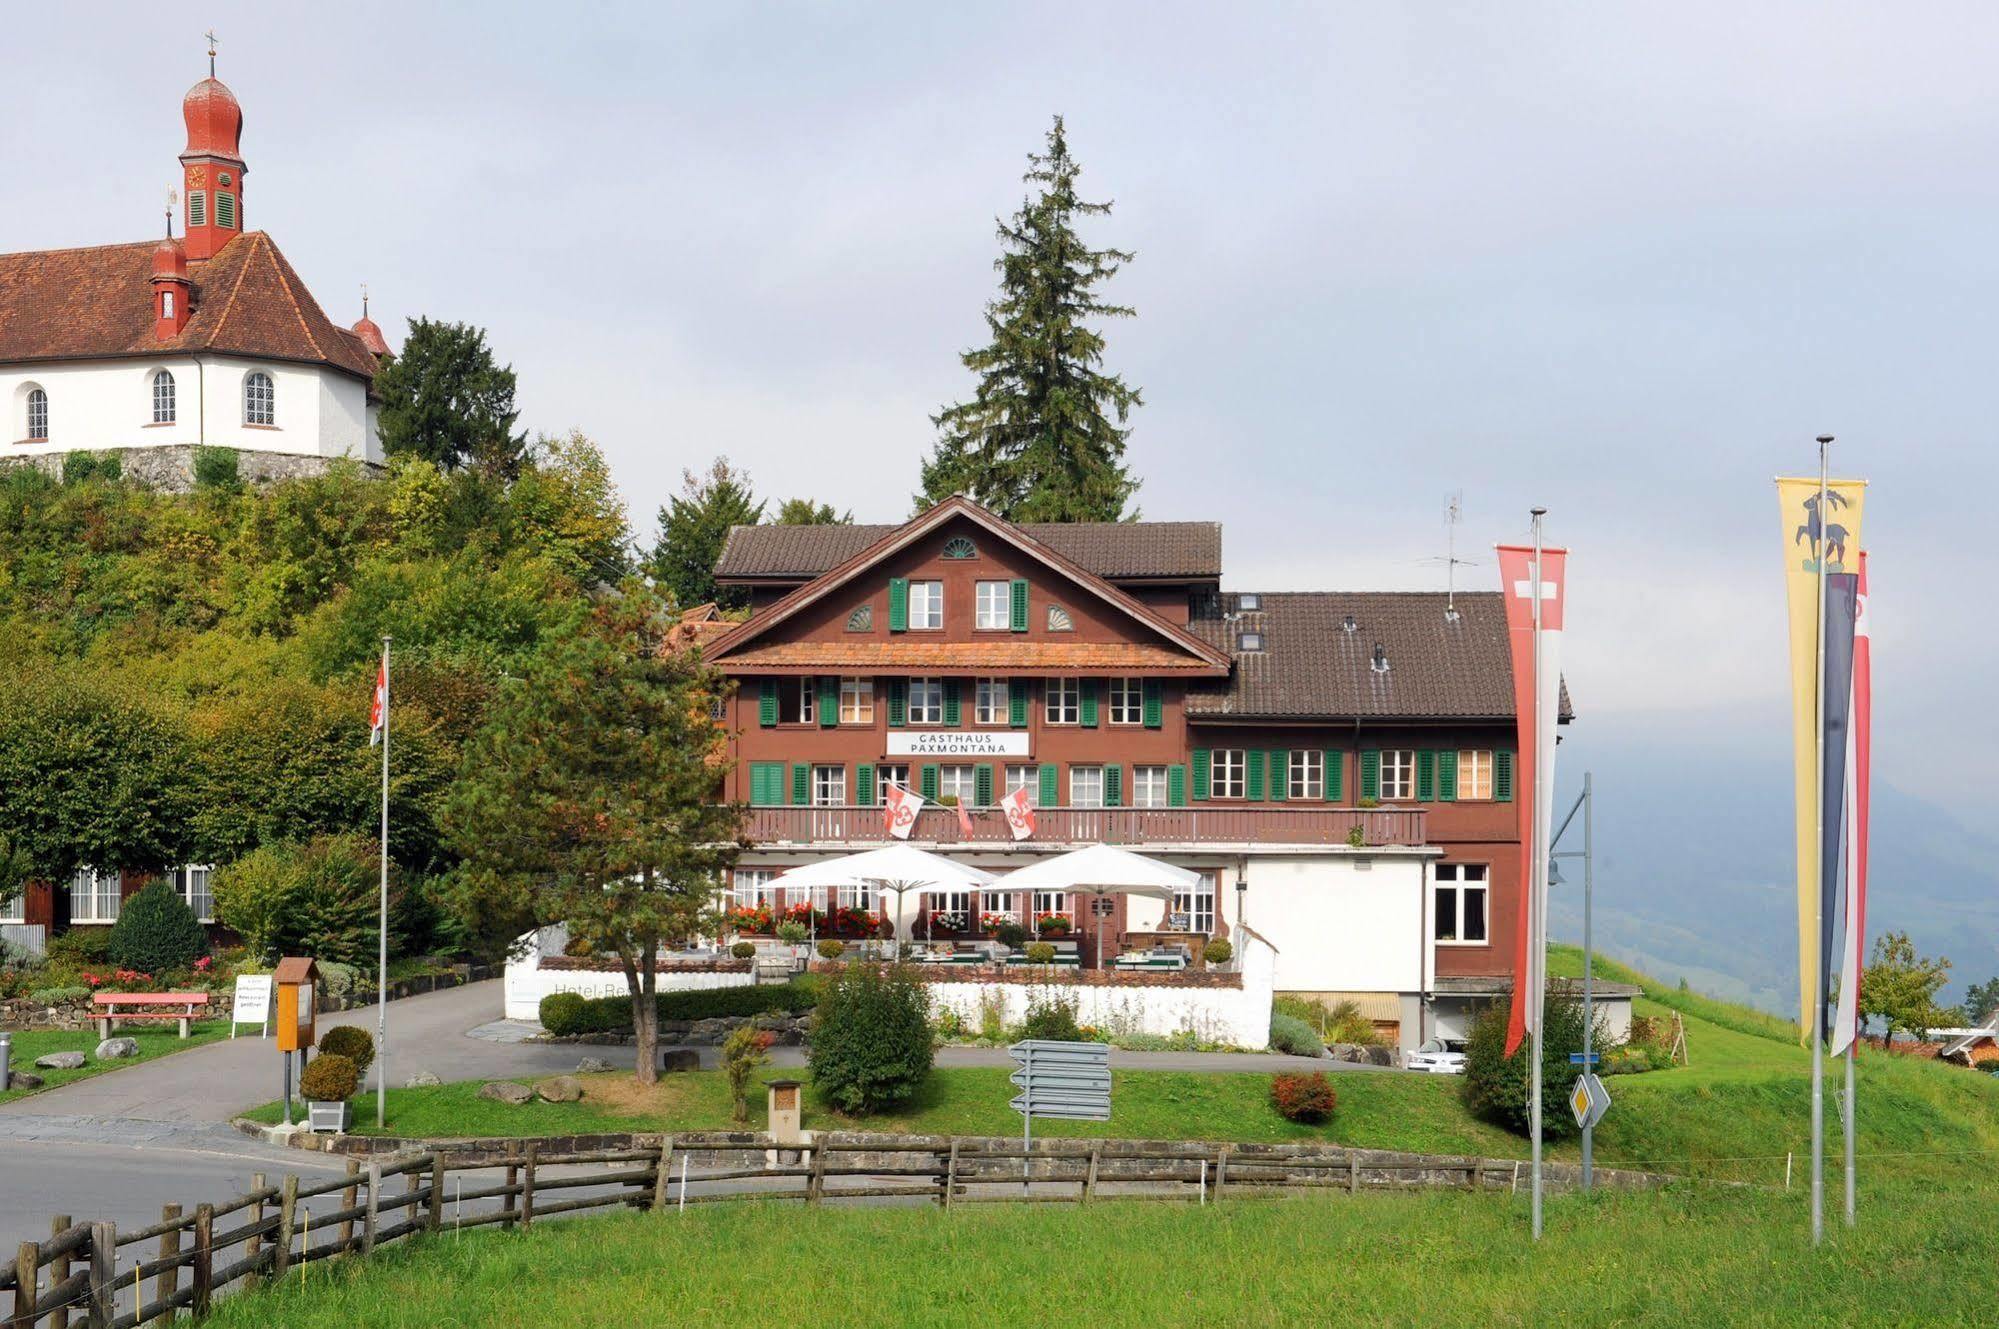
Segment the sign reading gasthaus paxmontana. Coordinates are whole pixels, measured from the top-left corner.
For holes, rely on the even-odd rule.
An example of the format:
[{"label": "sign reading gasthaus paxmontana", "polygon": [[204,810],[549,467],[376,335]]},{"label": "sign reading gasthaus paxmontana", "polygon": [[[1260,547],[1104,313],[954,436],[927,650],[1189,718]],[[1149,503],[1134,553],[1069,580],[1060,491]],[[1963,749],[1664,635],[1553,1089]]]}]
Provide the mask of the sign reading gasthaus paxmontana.
[{"label": "sign reading gasthaus paxmontana", "polygon": [[1030,754],[1029,734],[1016,732],[940,731],[887,734],[887,756],[981,757],[1024,757]]}]

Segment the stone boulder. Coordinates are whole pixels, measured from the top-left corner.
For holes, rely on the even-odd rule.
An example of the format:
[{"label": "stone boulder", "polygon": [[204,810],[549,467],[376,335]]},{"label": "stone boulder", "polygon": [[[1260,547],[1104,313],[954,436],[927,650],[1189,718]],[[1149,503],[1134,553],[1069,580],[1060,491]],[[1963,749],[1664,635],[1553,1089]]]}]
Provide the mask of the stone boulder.
[{"label": "stone boulder", "polygon": [[130,1058],[138,1055],[139,1047],[136,1041],[129,1037],[114,1037],[102,1041],[95,1050],[94,1055],[97,1060],[108,1060]]},{"label": "stone boulder", "polygon": [[700,1060],[698,1051],[691,1048],[670,1048],[661,1050],[661,1070],[666,1073],[689,1072],[700,1070]]},{"label": "stone boulder", "polygon": [[73,1070],[84,1068],[87,1060],[85,1054],[79,1051],[67,1051],[48,1054],[38,1058],[34,1064],[38,1069]]},{"label": "stone boulder", "polygon": [[20,1071],[12,1071],[6,1088],[11,1091],[18,1091],[38,1089],[42,1087],[45,1082],[43,1078],[28,1072]]},{"label": "stone boulder", "polygon": [[527,1103],[533,1096],[532,1091],[526,1086],[511,1082],[488,1082],[478,1092],[477,1097],[517,1106]]},{"label": "stone boulder", "polygon": [[593,1056],[586,1056],[581,1059],[576,1068],[576,1074],[594,1074],[611,1072],[613,1068],[610,1063],[601,1058]]},{"label": "stone boulder", "polygon": [[579,1101],[583,1096],[583,1085],[574,1075],[559,1075],[536,1082],[535,1092],[542,1100],[552,1103],[569,1103]]},{"label": "stone boulder", "polygon": [[407,1078],[404,1088],[413,1088],[436,1087],[442,1083],[439,1077],[433,1073],[426,1071],[418,1071]]}]

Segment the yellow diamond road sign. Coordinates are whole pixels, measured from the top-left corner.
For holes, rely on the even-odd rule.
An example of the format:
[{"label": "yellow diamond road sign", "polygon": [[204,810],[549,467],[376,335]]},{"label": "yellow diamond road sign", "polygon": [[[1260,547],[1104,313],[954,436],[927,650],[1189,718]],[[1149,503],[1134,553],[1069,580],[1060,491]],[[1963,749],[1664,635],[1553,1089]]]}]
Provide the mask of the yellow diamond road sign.
[{"label": "yellow diamond road sign", "polygon": [[1598,1123],[1611,1104],[1610,1096],[1598,1076],[1592,1073],[1586,1073],[1576,1078],[1569,1097],[1569,1103],[1580,1127],[1590,1128]]}]

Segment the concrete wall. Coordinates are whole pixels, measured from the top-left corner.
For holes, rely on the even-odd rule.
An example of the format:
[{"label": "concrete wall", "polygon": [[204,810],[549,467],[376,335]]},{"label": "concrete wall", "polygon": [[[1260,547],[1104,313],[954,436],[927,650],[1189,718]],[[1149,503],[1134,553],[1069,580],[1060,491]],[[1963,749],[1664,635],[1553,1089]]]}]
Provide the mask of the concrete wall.
[{"label": "concrete wall", "polygon": [[[1250,926],[1271,937],[1278,948],[1274,984],[1278,991],[1359,991],[1409,994],[1422,991],[1431,948],[1426,930],[1426,861],[1417,855],[1254,856],[1248,859],[1243,914]],[[1234,924],[1237,901],[1225,898],[1220,904]],[[1225,880],[1224,895],[1233,896],[1232,884]]]},{"label": "concrete wall", "polygon": [[[630,993],[622,971],[546,970],[539,967],[543,956],[561,955],[569,937],[565,928],[556,925],[523,935],[506,963],[504,987],[504,1018],[515,1020],[538,1020],[541,998],[556,992],[573,992],[586,997],[626,996]],[[666,992],[746,986],[755,982],[754,972],[674,972],[662,967],[657,980],[658,991]]]}]

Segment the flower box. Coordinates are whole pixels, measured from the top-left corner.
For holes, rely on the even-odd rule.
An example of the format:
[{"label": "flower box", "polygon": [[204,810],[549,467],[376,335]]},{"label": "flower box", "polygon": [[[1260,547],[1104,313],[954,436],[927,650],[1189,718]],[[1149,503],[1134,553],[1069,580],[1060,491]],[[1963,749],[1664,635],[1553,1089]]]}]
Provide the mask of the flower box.
[{"label": "flower box", "polygon": [[325,1102],[313,1101],[308,1103],[308,1126],[313,1133],[346,1133],[351,1126],[352,1116],[352,1107],[349,1101]]}]

